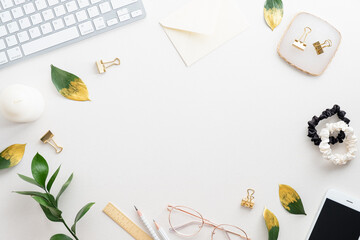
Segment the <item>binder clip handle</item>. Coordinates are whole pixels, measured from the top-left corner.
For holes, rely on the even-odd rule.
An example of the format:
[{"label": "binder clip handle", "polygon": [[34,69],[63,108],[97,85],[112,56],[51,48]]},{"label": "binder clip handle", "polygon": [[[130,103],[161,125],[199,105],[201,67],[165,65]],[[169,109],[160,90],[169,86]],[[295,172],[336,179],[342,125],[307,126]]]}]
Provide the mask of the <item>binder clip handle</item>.
[{"label": "binder clip handle", "polygon": [[310,27],[306,27],[305,26],[304,31],[300,38],[299,37],[299,41],[304,42],[305,42],[306,39],[308,35],[309,34],[313,31],[312,30]]}]

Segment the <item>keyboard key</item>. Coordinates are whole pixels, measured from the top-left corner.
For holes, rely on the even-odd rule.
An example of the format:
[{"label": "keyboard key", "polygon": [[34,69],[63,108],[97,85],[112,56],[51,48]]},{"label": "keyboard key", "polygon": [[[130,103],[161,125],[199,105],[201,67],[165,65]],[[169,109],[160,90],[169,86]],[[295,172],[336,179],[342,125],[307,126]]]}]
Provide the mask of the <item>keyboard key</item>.
[{"label": "keyboard key", "polygon": [[92,25],[91,21],[86,21],[88,22],[85,22],[79,25],[79,28],[81,35],[84,35],[94,32],[94,29]]},{"label": "keyboard key", "polygon": [[23,44],[22,46],[24,54],[27,55],[35,53],[40,51],[57,45],[71,40],[76,38],[80,36],[77,29],[74,25],[74,27],[69,28],[52,34],[36,40]]},{"label": "keyboard key", "polygon": [[35,28],[31,28],[29,31],[31,38],[33,38],[33,39],[38,37],[41,36],[41,33],[38,27],[33,27]]},{"label": "keyboard key", "polygon": [[108,26],[112,26],[117,24],[118,22],[119,21],[115,18],[108,20],[107,23]]},{"label": "keyboard key", "polygon": [[4,11],[6,12],[1,12],[0,14],[0,18],[3,23],[5,23],[12,20],[12,19],[11,15],[9,11]]},{"label": "keyboard key", "polygon": [[65,27],[63,20],[60,18],[61,19],[57,19],[52,22],[55,32],[56,31]]},{"label": "keyboard key", "polygon": [[19,22],[21,29],[24,29],[30,27],[31,25],[30,21],[28,17],[26,17],[21,19],[20,18]]},{"label": "keyboard key", "polygon": [[59,3],[59,0],[47,0],[49,6],[53,6]]},{"label": "keyboard key", "polygon": [[43,11],[42,14],[45,21],[46,21],[50,20],[54,18],[54,14],[52,10],[50,9]]},{"label": "keyboard key", "polygon": [[111,7],[109,3],[110,2],[106,2],[99,4],[99,5],[101,13],[103,13],[103,14],[108,12],[111,11]]},{"label": "keyboard key", "polygon": [[75,1],[69,1],[71,2],[67,2],[66,5],[67,11],[70,12],[76,11],[78,9],[77,5]]},{"label": "keyboard key", "polygon": [[99,15],[100,14],[98,9],[97,6],[92,6],[94,7],[88,8],[89,17],[92,18]]},{"label": "keyboard key", "polygon": [[103,17],[99,17],[99,18],[94,19],[93,22],[95,26],[95,29],[98,30],[102,29],[106,27]]},{"label": "keyboard key", "polygon": [[5,41],[2,39],[0,39],[0,50],[2,50],[6,48]]},{"label": "keyboard key", "polygon": [[54,10],[57,17],[61,16],[66,14],[66,11],[64,6],[62,5],[60,5],[56,7],[55,6]]},{"label": "keyboard key", "polygon": [[127,8],[123,8],[117,11],[118,17],[119,17],[125,14],[128,14],[128,9]]},{"label": "keyboard key", "polygon": [[11,0],[0,0],[1,3],[4,9],[7,9],[13,7],[13,1]]},{"label": "keyboard key", "polygon": [[76,17],[78,22],[81,22],[87,19],[88,19],[87,15],[85,10],[82,10],[76,13]]},{"label": "keyboard key", "polygon": [[18,42],[17,41],[16,37],[13,35],[9,36],[5,38],[8,48],[9,47],[16,45],[17,45]]},{"label": "keyboard key", "polygon": [[8,24],[7,25],[7,26],[9,33],[13,33],[19,31],[19,27],[17,23],[18,22],[12,22]]},{"label": "keyboard key", "polygon": [[35,14],[30,17],[33,24],[34,25],[36,25],[42,22],[42,19],[40,14],[38,13],[36,14]]},{"label": "keyboard key", "polygon": [[19,32],[17,35],[20,42],[21,43],[25,42],[29,40],[29,36],[27,32],[28,31],[22,31],[24,32]]},{"label": "keyboard key", "polygon": [[122,22],[126,21],[130,19],[130,15],[128,14],[124,14],[126,15],[121,15],[119,18],[120,22]]},{"label": "keyboard key", "polygon": [[115,9],[123,7],[133,3],[137,2],[137,0],[111,0],[112,7]]},{"label": "keyboard key", "polygon": [[7,35],[7,31],[5,27],[6,26],[1,25],[3,26],[0,26],[0,37],[2,37],[6,35]]},{"label": "keyboard key", "polygon": [[40,27],[42,31],[42,32],[44,35],[49,33],[53,31],[50,23],[46,23],[42,25],[40,26],[42,27]]},{"label": "keyboard key", "polygon": [[102,1],[100,0],[91,0],[91,4],[96,4],[97,3]]},{"label": "keyboard key", "polygon": [[31,3],[26,4],[23,6],[25,13],[26,14],[30,14],[35,12],[35,8],[33,3],[29,2]]},{"label": "keyboard key", "polygon": [[4,64],[8,62],[7,56],[6,56],[5,52],[0,52],[0,65]]},{"label": "keyboard key", "polygon": [[89,0],[77,0],[78,4],[79,4],[79,8],[83,8],[89,6],[90,2],[89,4]]},{"label": "keyboard key", "polygon": [[10,48],[7,52],[10,60],[11,61],[21,58],[23,56],[21,51],[19,47],[16,47],[11,49]]},{"label": "keyboard key", "polygon": [[39,9],[39,11],[44,9],[48,6],[47,5],[45,0],[35,0],[35,4],[38,11]]},{"label": "keyboard key", "polygon": [[16,19],[22,17],[24,14],[22,9],[20,8],[22,7],[16,7],[18,8],[13,8],[11,11],[13,15],[14,18]]},{"label": "keyboard key", "polygon": [[69,15],[65,17],[64,18],[66,26],[69,26],[75,24],[76,22],[75,18],[73,14]]},{"label": "keyboard key", "polygon": [[131,16],[134,18],[142,15],[142,13],[143,15],[142,10],[138,10],[131,12]]},{"label": "keyboard key", "polygon": [[25,0],[14,0],[15,4],[17,5],[25,3]]}]

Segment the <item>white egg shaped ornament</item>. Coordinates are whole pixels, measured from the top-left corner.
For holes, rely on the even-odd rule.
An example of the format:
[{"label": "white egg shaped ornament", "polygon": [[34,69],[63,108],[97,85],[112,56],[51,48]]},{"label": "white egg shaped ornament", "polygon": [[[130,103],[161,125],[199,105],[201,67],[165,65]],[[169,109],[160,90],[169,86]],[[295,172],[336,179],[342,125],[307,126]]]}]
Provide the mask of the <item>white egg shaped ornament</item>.
[{"label": "white egg shaped ornament", "polygon": [[3,116],[7,119],[13,122],[22,123],[32,122],[38,119],[43,114],[45,104],[44,99],[41,93],[35,88],[19,84],[15,84],[7,87],[0,92],[0,111]]}]

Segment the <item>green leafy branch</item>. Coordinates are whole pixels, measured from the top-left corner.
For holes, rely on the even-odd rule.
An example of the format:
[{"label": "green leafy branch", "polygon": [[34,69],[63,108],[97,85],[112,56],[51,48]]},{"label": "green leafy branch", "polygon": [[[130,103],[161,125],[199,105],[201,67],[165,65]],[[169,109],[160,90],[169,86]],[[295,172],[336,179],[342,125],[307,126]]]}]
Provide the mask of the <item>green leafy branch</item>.
[{"label": "green leafy branch", "polygon": [[[39,154],[37,153],[33,159],[31,166],[31,170],[33,178],[18,174],[20,178],[27,182],[37,186],[44,190],[44,193],[40,192],[32,191],[16,191],[18,194],[31,196],[38,204],[39,202],[41,208],[48,219],[53,222],[59,222],[63,223],[66,228],[76,240],[79,240],[76,234],[76,225],[79,220],[86,214],[95,203],[89,203],[84,206],[77,214],[75,218],[74,222],[71,228],[66,223],[62,216],[62,211],[58,208],[58,204],[60,197],[68,187],[71,182],[73,178],[73,173],[64,184],[55,198],[50,192],[54,182],[60,170],[61,166],[55,171],[46,184],[46,181],[49,173],[49,169],[47,161]],[[72,240],[72,238],[66,235],[62,234],[57,234],[52,236],[50,240]]]}]

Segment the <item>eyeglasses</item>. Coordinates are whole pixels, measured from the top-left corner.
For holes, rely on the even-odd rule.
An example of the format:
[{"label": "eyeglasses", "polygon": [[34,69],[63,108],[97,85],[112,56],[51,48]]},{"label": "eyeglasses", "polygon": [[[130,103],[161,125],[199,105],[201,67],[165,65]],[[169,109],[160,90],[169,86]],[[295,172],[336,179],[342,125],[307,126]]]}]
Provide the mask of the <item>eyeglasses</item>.
[{"label": "eyeglasses", "polygon": [[236,226],[227,224],[216,224],[206,219],[197,211],[191,208],[184,206],[174,206],[168,205],[169,217],[170,231],[174,232],[181,236],[187,237],[191,237],[196,235],[202,230],[203,226],[207,226],[214,227],[211,236],[211,240],[250,240],[246,232],[240,228]]}]

